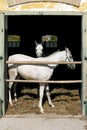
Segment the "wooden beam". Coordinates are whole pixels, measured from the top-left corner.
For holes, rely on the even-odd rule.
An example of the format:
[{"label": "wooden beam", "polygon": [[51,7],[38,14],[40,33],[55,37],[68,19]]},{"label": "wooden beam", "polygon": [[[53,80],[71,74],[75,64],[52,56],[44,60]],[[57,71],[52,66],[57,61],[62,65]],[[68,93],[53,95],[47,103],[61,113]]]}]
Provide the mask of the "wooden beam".
[{"label": "wooden beam", "polygon": [[68,81],[64,80],[63,81],[61,80],[62,81],[54,80],[50,80],[46,81],[42,80],[12,80],[6,79],[6,82],[19,82],[23,83],[21,82],[28,83],[55,83],[59,84],[57,83],[62,84],[75,83],[82,83],[82,80],[66,80]]},{"label": "wooden beam", "polygon": [[82,64],[82,62],[81,61],[67,62],[59,62],[49,61],[51,62],[45,61],[6,61],[6,64]]}]

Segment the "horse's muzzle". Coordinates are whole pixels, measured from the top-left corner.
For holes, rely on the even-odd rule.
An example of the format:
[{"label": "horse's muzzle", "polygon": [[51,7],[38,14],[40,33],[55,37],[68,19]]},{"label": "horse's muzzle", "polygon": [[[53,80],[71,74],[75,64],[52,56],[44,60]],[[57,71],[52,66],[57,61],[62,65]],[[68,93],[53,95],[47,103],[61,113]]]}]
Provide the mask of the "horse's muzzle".
[{"label": "horse's muzzle", "polygon": [[74,70],[76,67],[76,65],[75,64],[71,64],[70,69]]}]

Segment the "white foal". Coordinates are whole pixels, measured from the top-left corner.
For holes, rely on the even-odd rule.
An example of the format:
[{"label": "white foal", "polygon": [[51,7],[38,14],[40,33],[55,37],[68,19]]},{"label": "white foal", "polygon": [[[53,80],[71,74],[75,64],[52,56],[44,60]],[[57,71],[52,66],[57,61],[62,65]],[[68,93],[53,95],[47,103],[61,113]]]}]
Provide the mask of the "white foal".
[{"label": "white foal", "polygon": [[[23,78],[27,80],[31,79],[38,80],[42,80],[46,81],[50,79],[52,75],[54,70],[58,65],[59,64],[49,64],[33,65],[26,65],[20,64],[22,65],[18,64],[20,65],[13,64],[9,64],[9,79],[11,80],[15,79],[18,75],[18,74]],[[68,66],[68,68],[73,69],[75,69],[75,64],[71,63],[70,64],[66,62],[73,62],[73,58],[69,49],[67,48],[63,51],[57,51],[49,56],[45,57],[35,58],[28,56],[20,54],[16,54],[9,57],[8,61],[12,62],[13,60],[13,62],[18,61],[40,61],[59,62],[59,61],[61,62],[65,61]],[[45,87],[46,89],[46,93],[48,100],[49,104],[53,107],[55,106],[52,103],[49,93],[49,88],[48,84],[44,83],[40,83],[39,95],[40,95],[39,105],[40,111],[41,113],[45,113],[44,112],[42,105],[42,103],[44,92]],[[9,82],[9,102],[12,106],[11,91],[11,90],[13,82]]]}]

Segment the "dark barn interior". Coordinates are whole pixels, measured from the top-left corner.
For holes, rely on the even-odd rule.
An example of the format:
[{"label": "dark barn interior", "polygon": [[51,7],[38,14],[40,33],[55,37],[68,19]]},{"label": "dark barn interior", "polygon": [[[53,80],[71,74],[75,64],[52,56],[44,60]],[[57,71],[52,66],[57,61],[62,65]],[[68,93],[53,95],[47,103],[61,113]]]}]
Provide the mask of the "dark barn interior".
[{"label": "dark barn interior", "polygon": [[[20,41],[20,47],[16,48],[17,47],[12,48],[8,48],[8,55],[11,55],[16,53],[20,53],[28,55],[34,57],[36,57],[35,50],[35,40],[40,43],[41,41],[41,37],[44,35],[55,35],[58,37],[57,48],[54,50],[53,48],[53,52],[59,49],[60,51],[65,49],[65,47],[67,47],[71,50],[73,57],[75,61],[81,61],[81,17],[73,16],[9,16],[8,19],[8,35],[19,35],[21,40]],[[72,71],[68,69],[67,68],[65,65],[60,65],[58,71],[58,73],[55,78],[59,78],[64,80],[65,78],[69,79],[81,79],[81,66],[79,65],[77,65],[76,70]],[[46,52],[50,54],[50,48],[48,48],[48,50]],[[63,67],[61,69],[61,66],[65,66]],[[45,49],[44,48],[44,52],[45,52]],[[60,70],[60,74],[59,72]],[[52,54],[52,51],[51,52]]]},{"label": "dark barn interior", "polygon": [[[19,35],[21,40],[20,41],[20,46],[16,48],[16,47],[8,48],[8,56],[14,54],[20,53],[28,55],[34,57],[36,57],[35,50],[35,40],[40,43],[41,41],[41,37],[45,35],[55,35],[58,37],[57,48],[56,48],[51,51],[50,52],[50,48],[49,47],[47,51],[45,47],[44,50],[44,52],[49,53],[49,54],[59,49],[60,51],[65,49],[65,47],[67,47],[71,50],[72,54],[73,57],[75,61],[81,61],[81,22],[81,17],[79,16],[61,16],[53,15],[45,16],[47,15],[39,16],[35,16],[31,15],[33,16],[8,16],[8,35]],[[68,69],[66,65],[60,65],[55,69],[53,74],[51,78],[53,80],[81,80],[81,65],[79,64],[77,64],[75,70],[72,70]],[[77,88],[81,87],[81,84],[64,84],[63,87],[67,87],[66,86],[70,89]],[[61,85],[55,84],[50,84],[50,85],[52,89],[55,87],[61,87]]]}]

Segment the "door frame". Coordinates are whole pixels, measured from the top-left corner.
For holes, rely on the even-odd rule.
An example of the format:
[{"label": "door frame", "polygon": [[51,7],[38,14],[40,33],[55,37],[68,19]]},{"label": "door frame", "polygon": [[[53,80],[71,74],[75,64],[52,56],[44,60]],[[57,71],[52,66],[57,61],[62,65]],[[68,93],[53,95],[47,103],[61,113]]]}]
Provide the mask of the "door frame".
[{"label": "door frame", "polygon": [[3,115],[5,114],[6,108],[5,109],[6,104],[7,100],[6,102],[5,91],[5,75],[4,77],[5,69],[5,42],[7,41],[5,41],[7,26],[7,22],[6,20],[8,16],[12,16],[19,15],[17,16],[24,15],[48,15],[69,16],[69,15],[72,16],[80,16],[82,17],[82,21],[81,25],[82,33],[81,31],[82,39],[81,43],[82,51],[81,57],[82,59],[82,66],[81,70],[82,74],[82,86],[81,93],[82,115],[84,116],[86,115],[87,107],[87,103],[86,105],[87,99],[87,92],[86,94],[87,86],[86,79],[87,71],[86,73],[87,59],[87,31],[87,15],[86,11],[85,13],[78,12],[64,11],[58,12],[60,11],[42,11],[44,12],[40,11],[24,11],[26,12],[20,11],[10,11],[12,12],[8,12],[0,13],[0,58],[1,56],[0,63],[0,73],[1,71],[0,76],[0,97],[3,101],[2,110],[3,108]]}]

